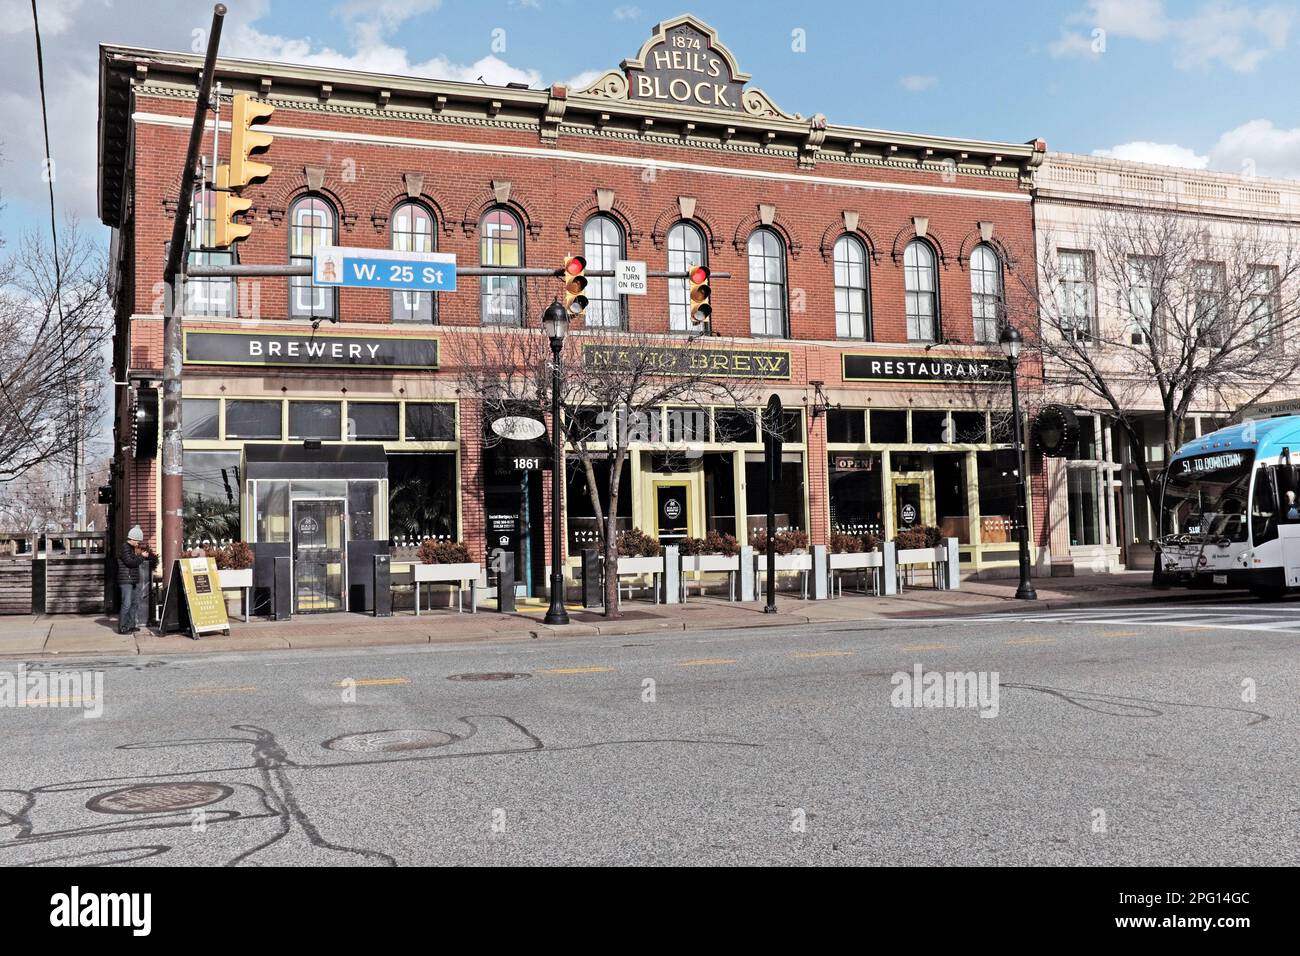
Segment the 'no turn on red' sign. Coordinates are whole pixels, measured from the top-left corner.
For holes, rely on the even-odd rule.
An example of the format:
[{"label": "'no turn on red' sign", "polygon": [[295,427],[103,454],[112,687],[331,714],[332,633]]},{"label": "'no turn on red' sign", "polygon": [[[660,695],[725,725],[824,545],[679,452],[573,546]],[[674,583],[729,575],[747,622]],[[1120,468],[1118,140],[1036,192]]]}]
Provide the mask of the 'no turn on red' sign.
[{"label": "'no turn on red' sign", "polygon": [[615,267],[616,293],[622,295],[647,295],[647,270],[645,261],[616,260]]}]

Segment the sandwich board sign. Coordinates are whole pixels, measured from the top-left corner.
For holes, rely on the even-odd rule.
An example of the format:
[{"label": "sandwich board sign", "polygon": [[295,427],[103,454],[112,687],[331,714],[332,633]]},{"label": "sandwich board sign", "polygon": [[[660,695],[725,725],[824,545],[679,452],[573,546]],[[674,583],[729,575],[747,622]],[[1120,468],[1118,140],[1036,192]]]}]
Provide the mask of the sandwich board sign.
[{"label": "sandwich board sign", "polygon": [[203,634],[215,632],[229,633],[229,623],[215,559],[208,557],[186,557],[177,559],[169,583],[163,611],[163,630],[186,630],[196,641]]}]

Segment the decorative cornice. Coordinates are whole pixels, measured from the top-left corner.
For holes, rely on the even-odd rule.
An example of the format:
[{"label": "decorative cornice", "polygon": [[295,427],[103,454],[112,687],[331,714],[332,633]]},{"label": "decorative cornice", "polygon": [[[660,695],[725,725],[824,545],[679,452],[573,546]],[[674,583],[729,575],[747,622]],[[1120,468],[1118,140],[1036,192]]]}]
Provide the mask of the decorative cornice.
[{"label": "decorative cornice", "polygon": [[733,245],[738,255],[746,255],[749,237],[758,226],[776,230],[784,240],[787,251],[792,259],[798,260],[802,251],[802,242],[797,233],[788,225],[779,212],[773,209],[770,221],[765,222],[763,207],[768,204],[760,204],[758,208],[739,222],[733,236]]},{"label": "decorative cornice", "polygon": [[601,209],[597,197],[594,195],[585,199],[574,207],[565,226],[566,232],[571,240],[581,240],[587,220],[596,213],[613,216],[620,224],[623,229],[629,248],[637,248],[644,237],[643,231],[635,227],[631,211],[621,200],[616,198],[608,209]]},{"label": "decorative cornice", "polygon": [[682,215],[680,206],[677,202],[669,206],[658,215],[652,229],[651,238],[655,248],[662,248],[665,243],[668,230],[679,221],[691,222],[700,228],[712,252],[717,253],[722,249],[722,237],[713,220],[697,201],[689,219]]},{"label": "decorative cornice", "polygon": [[890,256],[895,265],[900,265],[905,247],[913,239],[920,239],[928,243],[935,249],[940,265],[947,269],[950,258],[941,239],[932,229],[926,228],[923,234],[918,231],[914,223],[909,222],[896,233],[892,241]]}]

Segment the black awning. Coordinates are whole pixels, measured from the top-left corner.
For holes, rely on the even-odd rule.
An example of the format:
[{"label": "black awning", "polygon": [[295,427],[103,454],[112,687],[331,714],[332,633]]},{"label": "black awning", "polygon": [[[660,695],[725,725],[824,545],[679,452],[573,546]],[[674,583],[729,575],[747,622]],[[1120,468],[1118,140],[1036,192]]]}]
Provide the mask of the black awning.
[{"label": "black awning", "polygon": [[366,444],[325,444],[318,447],[309,447],[303,444],[249,444],[244,447],[246,479],[293,479],[310,480],[387,479],[387,457],[382,445]]}]

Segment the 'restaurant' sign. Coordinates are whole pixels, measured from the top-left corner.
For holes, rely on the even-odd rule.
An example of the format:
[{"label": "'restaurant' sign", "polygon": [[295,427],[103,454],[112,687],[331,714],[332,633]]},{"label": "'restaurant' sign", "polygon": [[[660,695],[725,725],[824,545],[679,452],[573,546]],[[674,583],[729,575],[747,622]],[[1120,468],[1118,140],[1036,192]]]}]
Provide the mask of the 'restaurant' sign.
[{"label": "'restaurant' sign", "polygon": [[842,378],[846,381],[883,381],[952,383],[956,382],[987,383],[1001,383],[1008,379],[1008,370],[1005,361],[993,359],[930,358],[918,356],[904,356],[857,353],[843,353]]},{"label": "'restaurant' sign", "polygon": [[298,334],[260,333],[236,331],[184,330],[184,363],[191,364],[411,369],[437,369],[439,356],[438,339],[426,337],[371,336],[314,332]]},{"label": "'restaurant' sign", "polygon": [[791,353],[783,350],[676,347],[641,347],[598,344],[584,344],[582,352],[583,366],[594,369],[605,368],[644,369],[659,374],[699,375],[709,377],[727,377],[769,379],[790,379]]},{"label": "'restaurant' sign", "polygon": [[659,24],[636,58],[624,60],[622,65],[628,81],[628,99],[667,104],[745,112],[742,96],[744,86],[750,77],[738,70],[733,56],[718,40],[713,30],[689,17],[679,17]]}]

